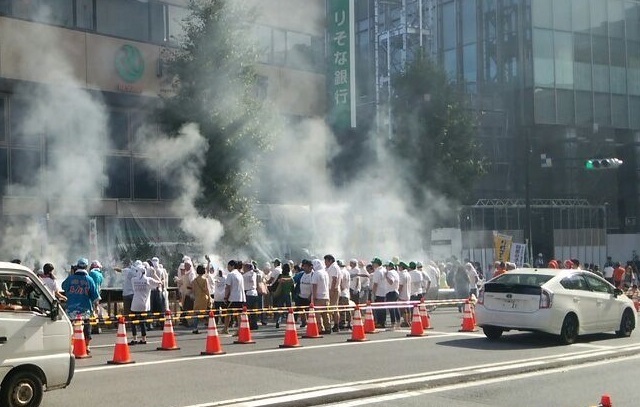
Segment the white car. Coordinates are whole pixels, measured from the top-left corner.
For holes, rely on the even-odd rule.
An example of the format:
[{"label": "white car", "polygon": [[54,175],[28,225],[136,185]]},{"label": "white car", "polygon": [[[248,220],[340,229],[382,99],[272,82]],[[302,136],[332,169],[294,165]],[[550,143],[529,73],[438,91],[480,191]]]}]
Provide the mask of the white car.
[{"label": "white car", "polygon": [[615,331],[619,337],[629,337],[636,325],[636,314],[633,301],[604,279],[588,271],[579,270],[535,269],[513,269],[485,283],[479,294],[476,309],[476,321],[488,339],[493,340],[499,339],[504,331],[513,330],[544,332],[559,335],[562,343],[567,344],[574,343],[579,335]]}]

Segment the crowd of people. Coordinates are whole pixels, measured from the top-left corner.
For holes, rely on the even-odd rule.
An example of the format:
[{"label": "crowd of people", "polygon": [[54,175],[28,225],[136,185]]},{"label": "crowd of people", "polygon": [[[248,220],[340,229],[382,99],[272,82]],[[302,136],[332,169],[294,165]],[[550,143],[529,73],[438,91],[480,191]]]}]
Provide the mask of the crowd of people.
[{"label": "crowd of people", "polygon": [[[188,256],[184,256],[173,279],[157,257],[145,261],[137,260],[115,270],[122,275],[123,313],[131,321],[132,345],[146,344],[146,333],[154,327],[146,321],[148,313],[161,314],[170,309],[167,289],[171,282],[177,287],[181,323],[191,328],[194,334],[198,334],[202,316],[210,310],[218,311],[216,319],[223,325],[222,333],[229,333],[230,328],[239,325],[236,316],[245,306],[249,311],[249,329],[255,330],[272,322],[278,329],[286,316],[286,309],[292,306],[306,308],[312,304],[318,308],[318,325],[322,335],[351,328],[351,314],[344,306],[367,303],[395,303],[399,301],[436,300],[441,289],[453,289],[455,298],[466,298],[477,293],[483,282],[517,267],[513,262],[494,262],[484,273],[479,263],[463,262],[453,259],[447,262],[402,261],[395,256],[390,262],[378,258],[368,261],[353,259],[345,262],[328,253],[321,259],[305,259],[297,263],[291,260],[283,262],[276,258],[259,266],[255,260],[229,260],[224,268],[221,264],[214,265],[208,255],[203,262],[194,261]],[[62,283],[58,282],[53,264],[47,263],[37,272],[50,293],[65,305],[68,314],[73,318],[80,317],[86,321],[96,313],[100,299],[100,289],[104,280],[102,266],[98,260],[90,261],[81,257],[71,268],[70,274]],[[634,262],[629,262],[624,266],[608,257],[601,273],[599,265],[587,264],[581,265],[578,259],[542,262],[540,254],[534,261],[534,267],[585,269],[601,276],[630,295],[640,296],[640,275]],[[401,307],[376,307],[374,314],[376,326],[380,328],[410,327],[410,309]],[[85,338],[90,345],[92,331],[89,322],[84,323]],[[303,313],[295,317],[302,329],[307,323]],[[163,326],[156,317],[156,326]],[[462,303],[457,308],[462,313]],[[327,311],[333,307],[338,311]]]}]

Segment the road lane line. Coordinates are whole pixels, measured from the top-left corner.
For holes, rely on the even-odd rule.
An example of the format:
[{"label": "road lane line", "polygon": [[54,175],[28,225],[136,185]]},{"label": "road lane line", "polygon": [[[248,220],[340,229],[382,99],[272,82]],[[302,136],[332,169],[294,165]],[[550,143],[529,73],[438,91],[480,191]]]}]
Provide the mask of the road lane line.
[{"label": "road lane line", "polygon": [[[359,391],[374,388],[378,389],[393,386],[394,382],[409,383],[421,383],[438,380],[457,378],[465,376],[472,376],[486,372],[493,372],[506,371],[525,366],[534,367],[561,361],[564,355],[552,355],[543,357],[520,360],[515,360],[475,366],[469,366],[441,371],[427,372],[409,375],[386,377],[360,381],[292,390],[206,403],[186,406],[183,407],[214,407],[218,406],[241,407],[267,405],[276,404],[269,401],[276,398],[278,403],[283,403],[287,400],[282,397],[292,397],[290,401],[301,401],[300,395],[306,395],[307,399],[311,398],[310,394],[315,391],[326,390],[323,396],[336,395],[343,393],[345,388],[353,388]],[[601,354],[608,354],[612,351],[590,351],[586,352],[574,352],[576,356],[587,352],[591,357]],[[640,350],[640,345],[635,345],[636,349]],[[496,368],[488,370],[492,366]],[[628,349],[633,349],[629,345]]]},{"label": "road lane line", "polygon": [[[458,390],[487,385],[508,382],[541,376],[562,373],[569,371],[592,367],[600,366],[613,363],[618,363],[617,359],[606,359],[601,361],[592,362],[571,366],[566,366],[539,371],[525,373],[515,374],[505,377],[486,379],[420,390],[407,391],[381,396],[372,397],[323,405],[323,407],[355,407],[380,403],[401,399]],[[639,359],[640,355],[630,356],[625,360]]]}]

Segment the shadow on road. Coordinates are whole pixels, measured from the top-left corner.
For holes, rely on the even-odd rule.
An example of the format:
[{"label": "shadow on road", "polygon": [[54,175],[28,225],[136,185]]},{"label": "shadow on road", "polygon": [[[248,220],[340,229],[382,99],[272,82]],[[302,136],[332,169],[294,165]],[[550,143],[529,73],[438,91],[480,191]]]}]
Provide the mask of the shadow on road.
[{"label": "shadow on road", "polygon": [[[484,337],[470,338],[463,338],[452,340],[447,340],[435,343],[439,346],[444,346],[460,348],[484,350],[507,351],[518,349],[533,349],[552,348],[564,346],[559,342],[559,338],[553,335],[542,333],[518,332],[512,333],[504,333],[502,337],[498,340],[491,341]],[[581,336],[576,343],[591,343],[604,340],[614,339],[616,336],[612,334],[603,333],[597,334]]]}]

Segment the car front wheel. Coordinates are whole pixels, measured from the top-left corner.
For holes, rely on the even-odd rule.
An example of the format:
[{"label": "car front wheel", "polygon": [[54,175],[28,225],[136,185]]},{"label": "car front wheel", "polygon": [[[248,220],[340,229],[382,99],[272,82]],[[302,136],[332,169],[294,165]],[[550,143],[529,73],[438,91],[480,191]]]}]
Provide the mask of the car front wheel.
[{"label": "car front wheel", "polygon": [[621,320],[620,325],[620,329],[616,331],[617,336],[622,337],[629,337],[634,329],[634,320],[632,310],[626,309],[623,314]]},{"label": "car front wheel", "polygon": [[488,339],[494,341],[492,340],[497,340],[502,336],[503,330],[503,329],[498,327],[492,326],[485,326],[482,328],[483,332],[487,338]]},{"label": "car front wheel", "polygon": [[560,339],[561,343],[567,345],[575,343],[578,337],[578,333],[579,325],[578,318],[574,314],[570,314],[565,317],[563,322],[560,335]]}]

